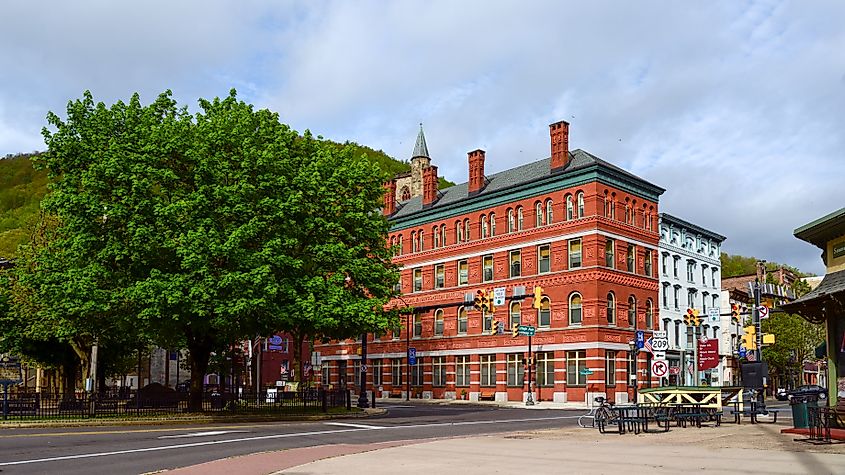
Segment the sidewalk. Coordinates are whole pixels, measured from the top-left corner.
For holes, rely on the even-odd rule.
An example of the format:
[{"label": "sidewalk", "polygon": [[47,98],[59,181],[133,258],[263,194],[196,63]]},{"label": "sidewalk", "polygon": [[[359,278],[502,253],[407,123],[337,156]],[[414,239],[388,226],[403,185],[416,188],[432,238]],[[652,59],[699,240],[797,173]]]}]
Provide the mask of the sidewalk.
[{"label": "sidewalk", "polygon": [[540,401],[531,406],[526,406],[524,402],[516,401],[474,401],[450,399],[425,399],[413,398],[408,401],[398,398],[379,398],[375,407],[392,406],[407,404],[455,405],[474,406],[481,406],[511,408],[520,408],[536,410],[558,409],[581,410],[587,411],[589,408],[585,403],[579,402],[571,402],[563,403],[547,401]]},{"label": "sidewalk", "polygon": [[167,472],[180,475],[201,474],[233,474],[255,475],[272,473],[293,475],[366,473],[370,475],[431,472],[451,473],[457,470],[463,475],[487,475],[491,473],[613,473],[637,471],[664,474],[692,471],[710,473],[826,474],[845,473],[845,444],[815,445],[794,441],[804,437],[779,433],[788,423],[709,426],[698,428],[673,428],[667,433],[639,434],[600,434],[594,429],[569,428],[449,439],[396,441],[370,444],[342,444],[269,452],[220,460]]}]

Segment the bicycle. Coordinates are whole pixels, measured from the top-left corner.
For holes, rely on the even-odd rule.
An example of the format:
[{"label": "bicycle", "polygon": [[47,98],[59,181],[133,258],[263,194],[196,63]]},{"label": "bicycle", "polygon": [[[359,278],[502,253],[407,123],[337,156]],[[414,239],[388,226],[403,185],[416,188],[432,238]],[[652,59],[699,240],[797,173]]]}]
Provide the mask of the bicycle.
[{"label": "bicycle", "polygon": [[600,432],[604,432],[604,430],[607,425],[616,423],[616,416],[612,410],[613,405],[607,402],[604,397],[599,396],[593,400],[600,405],[596,406],[593,406],[588,413],[579,417],[578,424],[581,428],[594,428],[598,426]]}]

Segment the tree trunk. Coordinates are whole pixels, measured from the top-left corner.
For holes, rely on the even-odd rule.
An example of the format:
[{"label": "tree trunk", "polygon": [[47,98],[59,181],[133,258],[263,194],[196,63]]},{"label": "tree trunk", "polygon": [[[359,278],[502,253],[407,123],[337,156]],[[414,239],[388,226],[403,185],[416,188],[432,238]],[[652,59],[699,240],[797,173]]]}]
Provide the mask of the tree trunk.
[{"label": "tree trunk", "polygon": [[202,405],[204,385],[204,378],[208,367],[211,350],[211,345],[208,339],[198,339],[189,336],[187,342],[191,372],[191,382],[188,408],[190,412],[200,412],[202,409]]},{"label": "tree trunk", "polygon": [[292,369],[294,369],[295,374],[293,380],[299,382],[300,388],[304,387],[306,382],[304,377],[303,364],[302,346],[305,338],[303,334],[299,332],[292,334],[293,354]]},{"label": "tree trunk", "polygon": [[[90,369],[91,347],[83,341],[70,340],[69,344],[79,359],[79,365],[81,367],[83,391],[85,388],[85,383],[90,376]],[[74,381],[72,385],[75,388],[75,381],[76,371],[74,368]]]}]

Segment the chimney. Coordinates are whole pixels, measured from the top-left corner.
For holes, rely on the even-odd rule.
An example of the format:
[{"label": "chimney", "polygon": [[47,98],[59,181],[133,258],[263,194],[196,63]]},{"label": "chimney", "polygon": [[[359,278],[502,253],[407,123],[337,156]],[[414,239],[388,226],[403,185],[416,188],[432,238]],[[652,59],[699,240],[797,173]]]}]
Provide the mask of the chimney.
[{"label": "chimney", "polygon": [[551,152],[551,173],[562,171],[568,165],[569,161],[568,135],[569,133],[569,123],[565,121],[560,121],[549,125],[550,132]]},{"label": "chimney", "polygon": [[428,207],[434,203],[438,194],[438,185],[437,166],[430,166],[423,169],[423,207]]},{"label": "chimney", "polygon": [[485,185],[484,165],[485,157],[485,151],[480,149],[468,152],[469,172],[468,195],[472,196],[482,191]]},{"label": "chimney", "polygon": [[384,216],[390,216],[395,212],[396,208],[396,179],[392,179],[384,183],[385,192],[384,195],[384,205],[382,209]]}]

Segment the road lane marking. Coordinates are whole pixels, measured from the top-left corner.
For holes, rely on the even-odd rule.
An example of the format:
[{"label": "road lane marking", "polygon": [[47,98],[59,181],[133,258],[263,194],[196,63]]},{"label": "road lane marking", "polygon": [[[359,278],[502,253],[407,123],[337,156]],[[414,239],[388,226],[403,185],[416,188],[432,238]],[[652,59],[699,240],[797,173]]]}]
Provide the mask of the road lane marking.
[{"label": "road lane marking", "polygon": [[[89,453],[5,462],[0,462],[0,466],[9,466],[58,461],[102,457],[135,453],[151,452],[234,443],[308,436],[324,435],[375,430],[376,425],[369,428],[354,428],[330,430],[277,434],[210,441],[151,447],[104,452]],[[581,415],[561,416],[539,418],[507,419],[503,420],[477,421],[450,422],[388,426],[379,427],[382,429],[391,430],[432,427],[478,425],[504,423],[548,421],[577,418]]]},{"label": "road lane marking", "polygon": [[360,424],[347,423],[339,422],[326,422],[325,425],[348,427],[367,429],[383,429],[386,427],[379,426]]},{"label": "road lane marking", "polygon": [[85,431],[69,432],[20,434],[0,435],[0,439],[7,438],[49,437],[84,435],[105,435],[126,434],[145,433],[168,432],[179,432],[203,430],[224,429],[240,429],[264,427],[268,427],[275,424],[269,423],[268,424],[248,425],[217,426],[199,427],[176,427],[148,429],[126,430]]},{"label": "road lane marking", "polygon": [[182,434],[173,435],[159,436],[158,439],[185,438],[200,437],[222,435],[232,433],[244,433],[250,431],[242,430],[221,430],[219,431],[211,431]]}]

